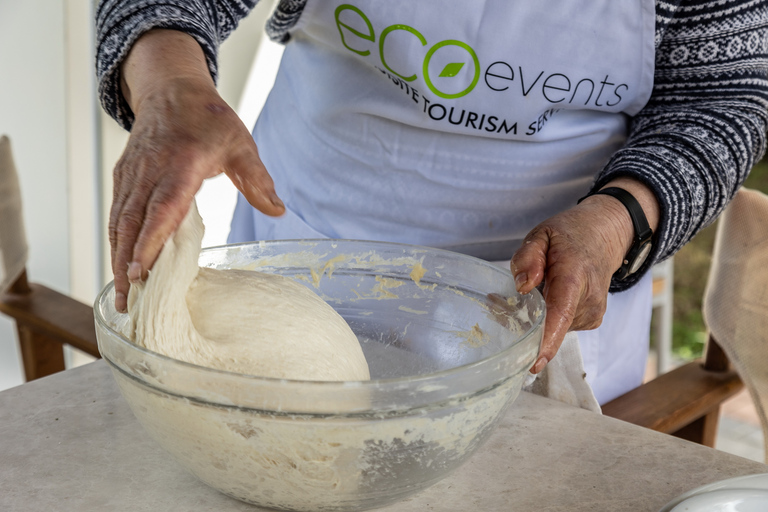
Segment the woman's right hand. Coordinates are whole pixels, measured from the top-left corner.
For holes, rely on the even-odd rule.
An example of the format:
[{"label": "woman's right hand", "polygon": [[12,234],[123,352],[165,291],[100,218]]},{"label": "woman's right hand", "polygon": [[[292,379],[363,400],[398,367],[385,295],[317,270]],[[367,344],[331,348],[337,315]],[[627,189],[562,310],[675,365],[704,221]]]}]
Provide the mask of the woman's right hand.
[{"label": "woman's right hand", "polygon": [[153,30],[143,35],[134,45],[123,66],[123,93],[136,116],[128,143],[114,170],[113,200],[109,225],[109,235],[116,294],[115,306],[118,311],[126,311],[130,283],[145,279],[165,243],[183,219],[204,179],[226,173],[250,204],[266,214],[276,216],[284,214],[284,205],[275,193],[273,182],[259,157],[257,148],[248,130],[234,112],[219,95],[211,78],[201,49],[195,40],[183,33],[169,30]]}]

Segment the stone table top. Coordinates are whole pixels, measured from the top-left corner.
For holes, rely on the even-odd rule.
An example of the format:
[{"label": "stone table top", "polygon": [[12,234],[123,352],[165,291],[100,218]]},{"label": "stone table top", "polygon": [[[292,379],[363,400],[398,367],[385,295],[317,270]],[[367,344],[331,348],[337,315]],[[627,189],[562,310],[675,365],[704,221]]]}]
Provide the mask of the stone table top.
[{"label": "stone table top", "polygon": [[[447,478],[415,496],[381,510],[394,512],[425,511],[630,511],[656,512],[675,496],[701,485],[736,476],[768,472],[765,465],[522,392],[487,442],[467,463]],[[144,431],[121,396],[106,364],[100,361],[0,392],[0,511],[58,511],[62,512],[149,511],[255,511],[260,509],[228,497],[203,484],[168,455]]]}]

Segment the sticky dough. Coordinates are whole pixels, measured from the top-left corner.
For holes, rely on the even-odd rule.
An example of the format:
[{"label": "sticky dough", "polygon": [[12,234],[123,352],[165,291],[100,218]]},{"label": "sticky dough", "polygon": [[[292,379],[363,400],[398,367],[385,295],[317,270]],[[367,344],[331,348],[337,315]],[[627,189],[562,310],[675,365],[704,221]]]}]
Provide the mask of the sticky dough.
[{"label": "sticky dough", "polygon": [[369,380],[369,370],[358,339],[342,317],[310,289],[286,277],[255,271],[200,268],[198,262],[204,226],[194,203],[188,214],[172,238],[167,241],[145,283],[131,285],[128,302],[130,321],[124,334],[148,349],[193,364],[245,374],[288,379],[330,381]]}]

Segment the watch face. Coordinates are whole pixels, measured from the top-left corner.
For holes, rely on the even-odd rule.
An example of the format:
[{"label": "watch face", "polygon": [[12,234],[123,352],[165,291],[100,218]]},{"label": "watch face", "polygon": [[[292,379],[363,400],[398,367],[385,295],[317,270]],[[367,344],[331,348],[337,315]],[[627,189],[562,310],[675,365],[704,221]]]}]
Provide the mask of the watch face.
[{"label": "watch face", "polygon": [[634,259],[631,263],[628,272],[630,274],[634,273],[640,268],[647,258],[651,250],[652,246],[651,242],[647,241],[640,249]]}]

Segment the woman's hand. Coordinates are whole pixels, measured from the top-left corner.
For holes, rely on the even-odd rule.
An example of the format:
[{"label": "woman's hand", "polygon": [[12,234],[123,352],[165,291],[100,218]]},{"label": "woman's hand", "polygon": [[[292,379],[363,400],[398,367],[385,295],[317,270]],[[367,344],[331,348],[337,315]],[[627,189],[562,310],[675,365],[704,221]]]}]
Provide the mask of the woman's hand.
[{"label": "woman's hand", "polygon": [[209,74],[201,48],[189,35],[169,30],[156,30],[147,33],[136,42],[123,67],[123,92],[136,117],[127,146],[114,171],[113,202],[110,216],[109,233],[116,293],[115,306],[120,311],[126,311],[129,282],[145,279],[164,244],[183,219],[204,179],[225,172],[253,206],[268,215],[282,215],[284,207],[274,190],[273,183],[261,161],[251,135],[235,113],[220,97]]},{"label": "woman's hand", "polygon": [[[522,246],[512,258],[511,267],[519,292],[525,294],[544,281],[543,293],[547,307],[547,316],[539,357],[530,372],[538,374],[555,355],[569,330],[587,330],[596,328],[601,324],[606,308],[608,292],[612,276],[619,268],[632,243],[634,231],[628,212],[621,202],[608,195],[592,195],[578,205],[539,224],[527,236]],[[643,208],[652,229],[656,229],[659,217],[658,204],[651,190],[637,182],[624,177],[605,185],[623,188],[633,194]]]}]

